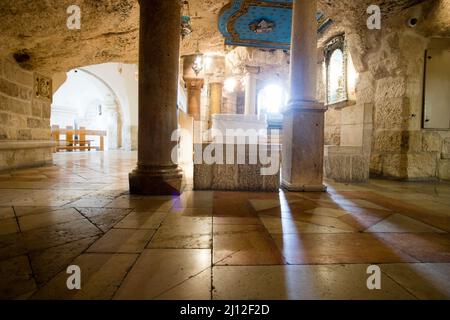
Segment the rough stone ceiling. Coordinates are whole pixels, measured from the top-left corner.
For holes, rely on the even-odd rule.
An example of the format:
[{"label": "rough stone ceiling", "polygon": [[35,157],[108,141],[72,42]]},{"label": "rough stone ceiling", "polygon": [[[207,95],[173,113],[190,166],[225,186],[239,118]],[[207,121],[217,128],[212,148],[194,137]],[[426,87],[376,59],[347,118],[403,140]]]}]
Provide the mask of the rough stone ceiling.
[{"label": "rough stone ceiling", "polygon": [[[138,25],[139,9],[137,0],[76,0],[82,11],[82,24],[80,32],[66,29],[67,7],[74,4],[74,0],[43,0],[39,1],[19,0],[0,0],[0,56],[11,56],[15,53],[22,52],[30,55],[30,60],[22,64],[25,67],[49,73],[68,70],[75,67],[113,61],[117,62],[132,63],[137,62],[138,40]],[[193,18],[194,33],[182,42],[181,53],[186,54],[195,52],[197,40],[200,44],[200,49],[204,52],[224,52],[223,39],[218,31],[217,22],[219,11],[229,0],[190,0],[190,7]],[[421,0],[319,0],[319,9],[323,11],[337,23],[348,23],[361,27],[366,21],[366,9],[371,4],[379,4],[385,15],[394,15],[404,9],[425,1]],[[428,0],[427,2],[439,1],[444,3],[444,7],[448,5],[448,0]]]}]

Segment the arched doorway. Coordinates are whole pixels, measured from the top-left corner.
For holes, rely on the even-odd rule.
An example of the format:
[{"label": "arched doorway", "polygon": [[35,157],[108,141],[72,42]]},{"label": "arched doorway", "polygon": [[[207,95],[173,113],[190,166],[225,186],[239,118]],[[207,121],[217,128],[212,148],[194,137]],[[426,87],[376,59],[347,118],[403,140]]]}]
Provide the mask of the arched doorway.
[{"label": "arched doorway", "polygon": [[70,126],[76,129],[83,127],[89,130],[97,130],[106,131],[107,133],[105,146],[107,150],[114,150],[122,148],[122,119],[120,103],[115,92],[111,89],[107,83],[90,71],[80,68],[68,71],[66,80],[54,94],[53,98],[51,120],[51,124],[63,128]]}]

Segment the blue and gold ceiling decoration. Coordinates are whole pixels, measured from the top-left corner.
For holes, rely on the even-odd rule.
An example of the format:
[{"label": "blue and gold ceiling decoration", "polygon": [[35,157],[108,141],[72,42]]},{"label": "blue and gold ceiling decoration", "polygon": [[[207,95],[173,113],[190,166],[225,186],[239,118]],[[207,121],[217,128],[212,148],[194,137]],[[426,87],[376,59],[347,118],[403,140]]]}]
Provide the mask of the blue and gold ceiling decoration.
[{"label": "blue and gold ceiling decoration", "polygon": [[[292,14],[292,9],[293,5],[292,0],[232,0],[231,3],[224,7],[221,12],[219,18],[219,29],[225,38],[225,45],[245,46],[276,49],[290,49]],[[318,32],[322,32],[329,27],[332,21],[325,17],[323,13],[317,12],[318,28]]]}]

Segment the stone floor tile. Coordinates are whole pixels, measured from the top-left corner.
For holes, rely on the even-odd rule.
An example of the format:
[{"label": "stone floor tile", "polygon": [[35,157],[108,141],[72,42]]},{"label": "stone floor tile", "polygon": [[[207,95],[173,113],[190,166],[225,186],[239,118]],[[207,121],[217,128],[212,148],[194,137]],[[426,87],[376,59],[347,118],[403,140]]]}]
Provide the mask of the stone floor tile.
[{"label": "stone floor tile", "polygon": [[428,225],[421,222],[405,216],[399,214],[395,214],[366,229],[366,232],[375,233],[385,233],[383,232],[392,233],[421,233],[425,232],[446,233],[441,230]]},{"label": "stone floor tile", "polygon": [[84,219],[84,217],[76,210],[72,208],[66,208],[45,213],[30,215],[19,217],[19,224],[22,231],[23,232],[30,230],[49,226],[61,223]]},{"label": "stone floor tile", "polygon": [[194,276],[182,283],[160,295],[155,299],[162,300],[211,300],[211,269],[209,268],[199,274]]},{"label": "stone floor tile", "polygon": [[212,224],[208,221],[188,221],[184,220],[184,222],[163,224],[158,230],[148,246],[148,248],[187,249],[206,249],[211,248],[212,240]]},{"label": "stone floor tile", "polygon": [[213,213],[212,207],[208,207],[202,208],[203,207],[198,208],[194,207],[174,207],[168,212],[172,215],[176,215],[190,217],[212,217],[212,211]]},{"label": "stone floor tile", "polygon": [[346,300],[357,299],[372,300],[415,299],[408,292],[389,278],[383,275],[382,280],[382,290],[369,290],[366,285],[367,279],[367,265],[315,265],[311,266],[217,266],[213,268],[213,300],[226,300],[230,299],[243,300],[315,300],[319,299],[330,300]]},{"label": "stone floor tile", "polygon": [[399,249],[411,256],[422,262],[439,263],[450,263],[450,235],[446,234],[428,233],[379,233],[376,234],[378,238],[383,240],[391,246]]},{"label": "stone floor tile", "polygon": [[37,207],[19,206],[15,206],[14,209],[17,216],[18,217],[29,215],[46,213],[60,209],[62,208],[57,207]]},{"label": "stone floor tile", "polygon": [[396,282],[417,298],[423,300],[450,300],[450,264],[428,263],[417,263],[415,264],[394,264],[380,265],[381,270]]},{"label": "stone floor tile", "polygon": [[124,229],[112,229],[90,247],[87,252],[94,253],[141,253],[144,249],[148,243],[155,232],[155,230],[146,230]]},{"label": "stone floor tile", "polygon": [[129,209],[133,209],[136,207],[137,203],[138,200],[142,199],[142,196],[124,195],[113,200],[104,206],[107,208],[114,208]]},{"label": "stone floor tile", "polygon": [[36,288],[36,284],[34,280],[27,256],[23,255],[17,257],[6,260],[0,261],[0,299],[11,299],[15,298],[32,290]]},{"label": "stone floor tile", "polygon": [[211,208],[213,205],[213,192],[209,191],[185,191],[174,203],[174,208]]},{"label": "stone floor tile", "polygon": [[[362,199],[358,199],[354,197],[352,192],[352,194],[344,196],[341,195],[337,196],[333,196],[326,198],[322,198],[315,200],[318,204],[323,205],[331,205],[338,208],[345,210],[353,208],[351,207],[358,208],[374,209],[388,211],[388,209],[377,205],[369,201]],[[357,197],[364,197],[359,192]]]},{"label": "stone floor tile", "polygon": [[0,220],[3,219],[14,218],[15,216],[14,211],[12,207],[0,207]]},{"label": "stone floor tile", "polygon": [[260,211],[277,208],[281,206],[280,200],[278,199],[270,199],[266,200],[262,199],[252,199],[250,200],[249,201],[250,205],[252,206],[255,211]]},{"label": "stone floor tile", "polygon": [[[210,269],[211,263],[211,251],[202,249],[151,249],[143,252],[117,292],[113,299],[127,300],[168,299],[172,294],[177,296],[191,297],[195,299],[203,299],[210,295],[210,286],[205,285],[205,277],[207,277],[207,272],[211,273]],[[180,292],[185,288],[187,292]],[[206,271],[206,275],[201,273]],[[196,279],[192,281],[188,280]]]},{"label": "stone floor tile", "polygon": [[18,226],[16,218],[9,218],[5,219],[1,219],[0,222],[0,236],[3,235],[13,234],[19,232],[19,226]]},{"label": "stone floor tile", "polygon": [[66,269],[70,262],[72,261],[82,253],[94,242],[99,238],[97,237],[92,237],[79,240],[55,247],[40,251],[36,251],[30,254],[30,259],[35,278],[38,285],[44,284],[64,269]]},{"label": "stone floor tile", "polygon": [[78,211],[104,232],[107,232],[125,217],[130,213],[130,209],[122,209],[100,208],[77,208]]},{"label": "stone floor tile", "polygon": [[344,210],[339,209],[327,208],[319,207],[317,208],[305,211],[305,213],[322,216],[326,216],[336,218],[338,218],[348,214],[348,212]]},{"label": "stone floor tile", "polygon": [[155,230],[159,228],[162,222],[167,215],[167,213],[161,212],[132,212],[117,224],[116,223],[115,228],[126,229],[153,229]]},{"label": "stone floor tile", "polygon": [[255,217],[256,213],[250,204],[247,199],[214,199],[213,212],[213,217]]},{"label": "stone floor tile", "polygon": [[292,234],[315,233],[346,233],[351,231],[330,227],[309,223],[301,221],[297,221],[292,219],[286,219],[267,216],[261,216],[260,218],[265,227],[270,234]]},{"label": "stone floor tile", "polygon": [[347,206],[346,210],[348,213],[347,215],[339,217],[339,221],[340,220],[358,231],[362,232],[385,219],[393,213],[386,211],[381,211],[377,210],[356,208],[358,210],[354,210],[354,208],[350,209]]},{"label": "stone floor tile", "polygon": [[67,204],[87,194],[90,191],[82,190],[71,190],[51,189],[47,190],[37,189],[29,190],[20,188],[16,189],[14,195],[8,198],[0,200],[0,206],[41,206],[39,207],[54,206],[59,207]]},{"label": "stone floor tile", "polygon": [[[281,218],[288,219],[300,222],[304,222],[314,224],[325,227],[334,228],[346,231],[353,232],[358,231],[353,227],[337,218],[326,216],[314,214],[302,213],[289,213],[283,212]],[[261,217],[265,216],[263,213]]]},{"label": "stone floor tile", "polygon": [[295,234],[273,235],[275,242],[288,263],[291,264],[306,264],[371,263],[417,262],[417,260],[397,248],[382,241],[380,234],[345,233],[343,234]]},{"label": "stone floor tile", "polygon": [[281,254],[277,248],[273,240],[263,226],[255,225],[214,225],[213,253],[213,258],[214,264],[223,265],[274,265],[283,264],[284,260]]},{"label": "stone floor tile", "polygon": [[235,217],[231,216],[231,217],[220,216],[218,217],[214,217],[213,219],[213,223],[216,224],[221,225],[219,224],[226,225],[261,225],[262,223],[259,217],[255,216],[256,217]]},{"label": "stone floor tile", "polygon": [[172,225],[181,225],[186,223],[189,224],[197,223],[198,224],[202,223],[207,224],[211,224],[213,220],[213,216],[192,216],[180,214],[174,214],[170,213],[165,216],[165,217],[162,223],[163,226]]},{"label": "stone floor tile", "polygon": [[14,234],[0,235],[0,261],[3,260],[21,255],[28,253],[25,242],[21,233],[12,233]]},{"label": "stone floor tile", "polygon": [[99,208],[103,207],[113,201],[109,198],[97,196],[95,197],[91,196],[89,197],[85,197],[75,201],[68,204],[68,206],[72,207],[83,208]]},{"label": "stone floor tile", "polygon": [[82,239],[96,236],[101,234],[100,230],[86,219],[81,220],[77,220],[65,223],[58,224],[42,228],[30,230],[22,233],[26,246],[31,251],[40,250],[60,245]]},{"label": "stone floor tile", "polygon": [[174,198],[170,200],[158,199],[154,199],[154,197],[149,197],[143,199],[137,200],[134,209],[135,212],[169,212],[176,202],[177,201],[175,197]]},{"label": "stone floor tile", "polygon": [[73,265],[79,266],[81,270],[81,290],[68,290],[66,283],[69,275],[64,270],[36,292],[31,298],[34,299],[66,299],[89,300],[107,300],[112,298],[128,272],[137,259],[138,254],[83,254],[73,261]]}]

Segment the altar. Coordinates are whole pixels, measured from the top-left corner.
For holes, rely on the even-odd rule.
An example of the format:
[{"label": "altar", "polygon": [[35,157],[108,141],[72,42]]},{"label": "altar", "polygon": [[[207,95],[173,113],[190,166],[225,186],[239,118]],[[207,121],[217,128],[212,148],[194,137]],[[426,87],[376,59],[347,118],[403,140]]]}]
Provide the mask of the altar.
[{"label": "altar", "polygon": [[228,114],[217,114],[212,116],[211,142],[194,144],[194,190],[256,191],[277,192],[280,186],[280,176],[281,148],[279,144],[271,143],[268,138],[268,127],[266,118],[256,115]]}]

